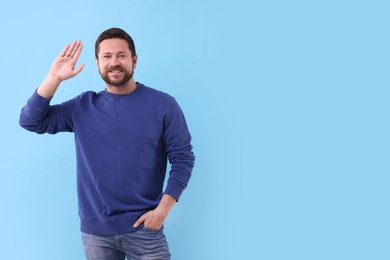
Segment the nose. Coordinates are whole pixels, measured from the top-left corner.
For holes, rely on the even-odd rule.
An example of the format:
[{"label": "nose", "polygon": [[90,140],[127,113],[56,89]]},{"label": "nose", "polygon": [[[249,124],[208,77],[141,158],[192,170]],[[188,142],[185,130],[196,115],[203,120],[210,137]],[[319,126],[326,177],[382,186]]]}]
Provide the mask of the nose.
[{"label": "nose", "polygon": [[111,59],[111,66],[116,66],[120,65],[119,58],[114,55]]}]

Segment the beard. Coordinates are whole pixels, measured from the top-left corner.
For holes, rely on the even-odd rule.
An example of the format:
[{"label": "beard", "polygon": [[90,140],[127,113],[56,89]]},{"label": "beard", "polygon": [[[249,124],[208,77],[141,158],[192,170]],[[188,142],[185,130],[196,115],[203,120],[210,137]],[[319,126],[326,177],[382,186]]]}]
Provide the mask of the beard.
[{"label": "beard", "polygon": [[[126,70],[122,67],[120,66],[116,66],[109,69],[104,72],[99,72],[103,80],[109,85],[120,88],[121,87],[125,86],[130,80],[133,76],[134,72],[134,69],[130,71],[131,70]],[[120,70],[124,73],[122,77],[117,79],[114,79],[110,78],[109,73],[110,71],[114,71],[112,70]]]}]

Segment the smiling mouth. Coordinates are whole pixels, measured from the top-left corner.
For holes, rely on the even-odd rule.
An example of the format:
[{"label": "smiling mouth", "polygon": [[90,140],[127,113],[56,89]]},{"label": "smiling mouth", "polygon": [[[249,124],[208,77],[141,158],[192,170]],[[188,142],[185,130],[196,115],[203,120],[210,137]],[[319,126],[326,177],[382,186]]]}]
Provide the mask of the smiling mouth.
[{"label": "smiling mouth", "polygon": [[111,70],[108,72],[116,74],[114,73],[120,73],[124,71],[122,70]]},{"label": "smiling mouth", "polygon": [[125,71],[122,70],[111,70],[113,71],[109,71],[108,75],[109,75],[114,78],[118,78],[123,76],[123,72]]},{"label": "smiling mouth", "polygon": [[120,66],[114,66],[108,69],[108,71],[109,73],[114,74],[119,74],[123,72],[125,70]]}]

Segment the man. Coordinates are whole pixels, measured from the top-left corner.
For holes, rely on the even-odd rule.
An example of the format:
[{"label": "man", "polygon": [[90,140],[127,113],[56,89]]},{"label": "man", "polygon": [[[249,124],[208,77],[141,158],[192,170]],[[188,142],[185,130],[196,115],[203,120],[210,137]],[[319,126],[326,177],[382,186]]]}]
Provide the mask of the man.
[{"label": "man", "polygon": [[[164,221],[186,187],[190,178],[195,158],[192,151],[191,138],[183,113],[173,97],[134,81],[133,74],[137,64],[137,56],[132,38],[120,28],[112,28],[103,32],[98,38],[95,45],[96,63],[100,74],[106,85],[105,90],[98,93],[89,91],[61,104],[50,106],[50,101],[62,81],[72,78],[82,71],[84,65],[75,66],[82,50],[82,43],[77,41],[67,45],[53,63],[47,76],[28,101],[20,116],[20,125],[27,130],[39,133],[55,134],[59,132],[74,132],[77,160],[77,183],[79,210],[83,243],[87,259],[160,259],[170,259],[170,254],[163,230]],[[162,192],[168,158],[171,165],[167,186]]]}]

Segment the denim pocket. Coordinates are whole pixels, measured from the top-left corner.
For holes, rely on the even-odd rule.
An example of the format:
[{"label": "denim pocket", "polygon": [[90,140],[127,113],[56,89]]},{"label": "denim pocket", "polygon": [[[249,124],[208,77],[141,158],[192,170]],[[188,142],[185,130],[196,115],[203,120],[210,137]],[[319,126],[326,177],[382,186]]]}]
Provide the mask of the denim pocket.
[{"label": "denim pocket", "polygon": [[152,259],[170,259],[170,254],[168,244],[162,227],[160,230],[155,230],[142,226],[134,232],[126,234],[126,238],[123,245],[125,247],[131,247],[134,253],[138,255],[144,255],[153,256],[156,258],[149,258]]},{"label": "denim pocket", "polygon": [[161,227],[161,228],[157,230],[144,226],[140,229],[143,229],[149,232],[152,232],[157,233],[163,230],[163,227]]}]

